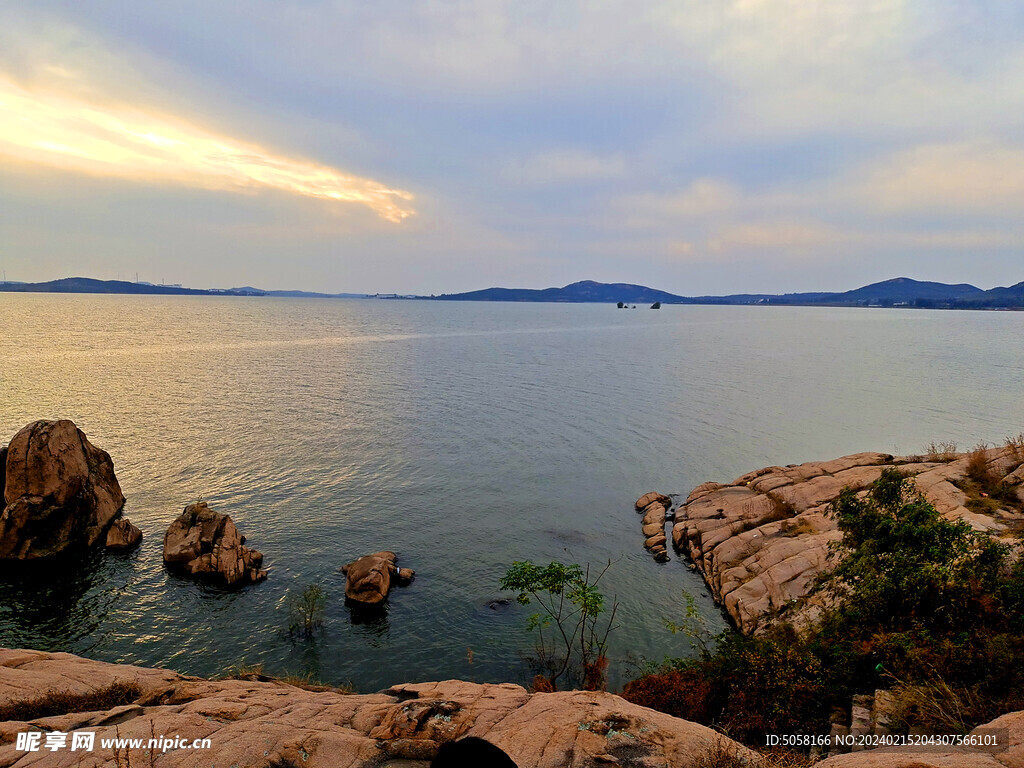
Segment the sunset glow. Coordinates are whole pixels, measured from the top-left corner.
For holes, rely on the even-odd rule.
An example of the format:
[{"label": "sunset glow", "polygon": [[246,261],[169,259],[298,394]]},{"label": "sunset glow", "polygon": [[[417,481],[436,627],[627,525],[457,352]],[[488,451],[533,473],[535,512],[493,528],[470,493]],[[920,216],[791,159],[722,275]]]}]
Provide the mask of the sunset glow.
[{"label": "sunset glow", "polygon": [[303,196],[368,205],[379,217],[397,223],[415,213],[408,203],[413,195],[369,179],[346,174],[337,169],[275,154],[258,145],[212,133],[185,121],[122,104],[95,103],[60,91],[27,89],[0,75],[0,154],[26,162],[77,172],[149,182],[182,184],[201,188],[235,191],[271,189]]}]

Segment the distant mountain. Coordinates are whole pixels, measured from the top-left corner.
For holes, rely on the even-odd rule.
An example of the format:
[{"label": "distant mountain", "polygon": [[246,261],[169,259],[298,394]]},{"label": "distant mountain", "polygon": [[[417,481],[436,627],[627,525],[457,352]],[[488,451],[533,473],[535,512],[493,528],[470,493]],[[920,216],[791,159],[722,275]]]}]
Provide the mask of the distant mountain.
[{"label": "distant mountain", "polygon": [[658,301],[665,303],[688,303],[692,300],[663,291],[632,284],[608,284],[592,281],[580,281],[560,288],[536,289],[522,289],[492,288],[465,293],[440,295],[432,298],[436,300],[459,301],[555,302],[572,303],[651,303]]},{"label": "distant mountain", "polygon": [[687,297],[633,284],[608,284],[591,281],[576,282],[561,288],[535,289],[492,288],[471,292],[428,297],[437,300],[460,301],[570,302],[629,303],[652,303],[657,300],[664,304],[761,305],[888,306],[931,308],[1024,308],[1024,282],[1005,288],[996,288],[986,291],[969,284],[946,284],[899,277],[844,292],[814,292],[779,294],[745,294]]},{"label": "distant mountain", "polygon": [[894,302],[912,302],[916,300],[949,301],[967,300],[978,298],[987,292],[972,285],[966,284],[949,285],[935,282],[919,281],[904,277],[899,277],[855,289],[838,295],[837,300],[873,303]]},{"label": "distant mountain", "polygon": [[478,301],[654,304],[751,305],[830,306],[866,306],[971,309],[1024,309],[1024,281],[1008,287],[998,287],[986,291],[969,284],[946,284],[899,277],[843,292],[813,292],[778,294],[745,294],[687,297],[640,285],[624,283],[610,284],[587,280],[545,289],[491,288],[471,292],[433,296],[410,296],[391,294],[322,293],[284,290],[266,291],[248,286],[223,290],[213,289],[205,290],[137,282],[96,280],[91,278],[74,277],[38,283],[0,282],[0,292],[43,292],[68,293],[261,296],[311,298],[429,299],[443,301]]},{"label": "distant mountain", "polygon": [[259,292],[245,293],[235,290],[204,290],[184,288],[180,286],[169,286],[113,280],[100,280],[89,278],[73,277],[38,283],[0,283],[0,291],[11,292],[91,293],[96,294],[145,294],[168,295],[263,295]]}]

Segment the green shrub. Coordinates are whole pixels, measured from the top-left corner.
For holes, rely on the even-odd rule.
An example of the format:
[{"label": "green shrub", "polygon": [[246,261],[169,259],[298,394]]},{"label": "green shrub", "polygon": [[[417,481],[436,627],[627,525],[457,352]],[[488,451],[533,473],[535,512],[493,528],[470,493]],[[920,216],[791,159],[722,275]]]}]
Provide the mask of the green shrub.
[{"label": "green shrub", "polygon": [[521,605],[538,604],[542,610],[529,617],[528,628],[537,632],[534,663],[546,683],[535,680],[535,687],[557,689],[559,679],[565,676],[578,682],[587,690],[604,689],[607,664],[606,650],[609,633],[615,628],[614,620],[618,605],[614,599],[606,619],[600,618],[606,613],[605,598],[597,586],[612,563],[607,565],[592,578],[589,566],[552,562],[545,566],[538,566],[529,561],[516,561],[507,571],[500,584],[500,589],[518,592],[517,599]]},{"label": "green shrub", "polygon": [[317,630],[323,628],[326,604],[326,593],[319,584],[311,583],[305,587],[300,594],[294,595],[289,591],[288,601],[289,605],[289,633],[293,635],[301,635],[308,638],[313,636]]}]

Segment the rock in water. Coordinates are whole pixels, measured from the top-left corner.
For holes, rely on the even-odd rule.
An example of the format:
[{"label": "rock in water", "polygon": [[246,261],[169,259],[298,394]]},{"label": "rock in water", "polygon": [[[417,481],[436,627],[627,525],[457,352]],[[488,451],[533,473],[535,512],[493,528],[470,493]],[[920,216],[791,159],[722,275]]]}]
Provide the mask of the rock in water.
[{"label": "rock in water", "polygon": [[214,511],[203,501],[188,505],[182,514],[170,526],[165,534],[163,558],[166,564],[187,574],[222,582],[228,586],[240,586],[261,581],[267,577],[267,571],[261,569],[263,554],[244,545],[245,540],[229,516]]},{"label": "rock in water", "polygon": [[22,560],[42,558],[60,554],[70,549],[107,545],[109,531],[116,522],[120,530],[127,534],[126,547],[138,542],[142,533],[127,521],[119,519],[125,499],[115,475],[110,455],[91,444],[81,430],[70,420],[33,422],[18,432],[7,447],[2,483],[4,508],[0,516],[0,560]]},{"label": "rock in water", "polygon": [[660,504],[667,509],[671,507],[672,501],[670,497],[656,492],[648,492],[639,498],[635,503],[635,508],[637,512],[642,512],[649,505],[656,502]]},{"label": "rock in water", "polygon": [[134,525],[128,520],[124,518],[120,518],[114,521],[107,533],[105,545],[108,549],[124,550],[129,549],[135,546],[141,541],[142,535],[141,530]]},{"label": "rock in water", "polygon": [[390,551],[383,551],[361,557],[339,569],[346,575],[346,598],[355,602],[373,605],[379,604],[387,597],[393,580],[400,584],[407,583],[414,577],[414,572],[409,569],[397,567],[397,555]]}]

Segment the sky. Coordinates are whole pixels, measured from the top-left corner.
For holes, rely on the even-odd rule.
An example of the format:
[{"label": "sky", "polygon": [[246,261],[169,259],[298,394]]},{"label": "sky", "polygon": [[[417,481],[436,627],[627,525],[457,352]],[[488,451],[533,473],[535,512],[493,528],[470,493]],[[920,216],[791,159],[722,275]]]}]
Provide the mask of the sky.
[{"label": "sky", "polygon": [[499,286],[544,288],[585,279],[643,284],[684,295],[842,290],[898,276],[991,287],[1024,281],[1024,4],[976,0],[678,0],[637,3],[617,0],[382,0],[376,3],[324,0],[0,1],[0,266],[8,280],[39,281],[74,275],[219,287],[428,294]]}]

